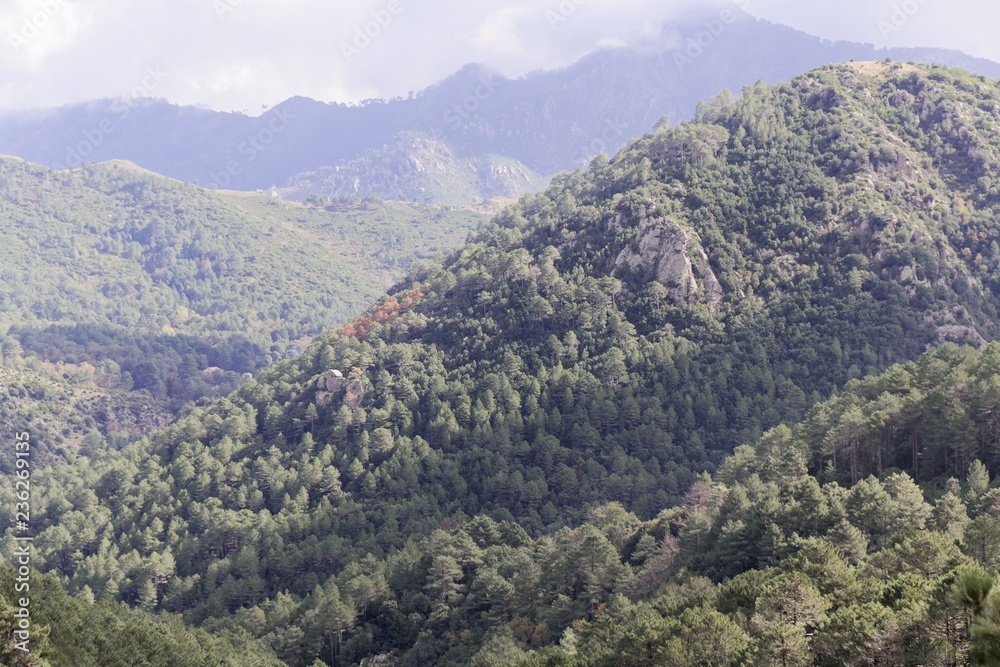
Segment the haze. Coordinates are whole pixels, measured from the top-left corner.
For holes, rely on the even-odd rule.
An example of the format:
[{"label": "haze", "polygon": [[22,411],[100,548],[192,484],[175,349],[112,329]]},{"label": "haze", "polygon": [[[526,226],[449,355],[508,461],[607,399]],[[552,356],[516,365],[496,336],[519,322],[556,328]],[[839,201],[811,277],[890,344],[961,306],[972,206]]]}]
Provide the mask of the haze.
[{"label": "haze", "polygon": [[[257,114],[265,107],[296,95],[341,102],[404,95],[436,82],[469,62],[482,62],[510,76],[566,65],[595,48],[619,44],[662,43],[662,23],[692,9],[713,12],[735,5],[758,17],[789,25],[827,39],[844,39],[886,46],[930,46],[960,49],[972,55],[1000,60],[1000,46],[990,34],[1000,15],[1000,7],[982,0],[943,2],[939,0],[812,2],[797,0],[736,0],[718,3],[637,0],[552,0],[536,3],[487,0],[471,3],[400,0],[326,1],[314,0],[150,0],[139,3],[122,0],[9,0],[0,7],[5,42],[0,49],[0,95],[6,108],[47,107],[99,98],[140,95]],[[367,27],[372,39],[357,37]]]}]

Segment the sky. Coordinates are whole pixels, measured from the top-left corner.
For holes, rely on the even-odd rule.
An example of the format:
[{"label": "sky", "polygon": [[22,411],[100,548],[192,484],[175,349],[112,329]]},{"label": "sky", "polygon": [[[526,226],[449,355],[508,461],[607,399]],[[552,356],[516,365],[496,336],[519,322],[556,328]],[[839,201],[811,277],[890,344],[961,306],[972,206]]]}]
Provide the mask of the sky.
[{"label": "sky", "polygon": [[1000,3],[990,0],[536,0],[147,0],[0,0],[0,108],[42,108],[100,98],[155,97],[181,104],[198,104],[225,111],[238,110],[253,114],[297,94],[325,101],[351,102],[369,98],[403,96],[422,89],[472,62],[484,63],[508,76],[568,65],[594,48],[659,41],[664,23],[693,8],[710,15],[735,6],[757,16],[831,40],[843,39],[885,46],[922,46],[952,48],[1000,62],[1000,41],[993,36],[1000,26]]}]

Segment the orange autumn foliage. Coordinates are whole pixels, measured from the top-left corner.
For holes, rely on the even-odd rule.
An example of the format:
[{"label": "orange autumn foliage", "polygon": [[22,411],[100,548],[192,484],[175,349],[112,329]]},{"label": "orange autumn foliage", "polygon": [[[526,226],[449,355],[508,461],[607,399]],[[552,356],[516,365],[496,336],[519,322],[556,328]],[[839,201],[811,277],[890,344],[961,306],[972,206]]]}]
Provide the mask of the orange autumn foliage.
[{"label": "orange autumn foliage", "polygon": [[368,334],[373,324],[386,324],[392,322],[419,302],[426,295],[420,290],[411,290],[399,297],[391,296],[385,302],[378,306],[367,316],[361,316],[355,323],[347,325],[340,330],[341,334],[363,340]]}]

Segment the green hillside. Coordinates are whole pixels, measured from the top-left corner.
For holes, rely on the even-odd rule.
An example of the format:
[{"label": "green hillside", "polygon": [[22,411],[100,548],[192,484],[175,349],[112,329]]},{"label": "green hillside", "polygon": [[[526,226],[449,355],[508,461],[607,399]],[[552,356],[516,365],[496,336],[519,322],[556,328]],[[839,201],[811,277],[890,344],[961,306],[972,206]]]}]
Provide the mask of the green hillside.
[{"label": "green hillside", "polygon": [[[399,550],[380,554],[375,537],[364,538],[359,505],[321,465],[330,448],[312,460],[271,449],[260,463],[250,463],[264,509],[240,501],[252,484],[225,491],[214,485],[245,463],[232,463],[228,437],[238,437],[240,415],[228,403],[221,406],[230,416],[216,427],[228,434],[211,447],[183,444],[170,465],[144,459],[141,446],[85,468],[51,470],[39,479],[46,524],[69,502],[75,509],[60,516],[60,523],[84,528],[83,534],[48,528],[37,541],[47,566],[62,571],[71,590],[103,585],[140,607],[176,609],[198,602],[200,578],[181,575],[202,568],[214,598],[185,616],[197,622],[207,612],[226,616],[208,627],[255,633],[289,665],[307,665],[336,646],[337,664],[567,666],[571,667],[745,665],[968,665],[971,654],[1000,657],[1000,594],[990,591],[1000,568],[1000,491],[978,454],[995,470],[1000,451],[996,445],[1000,343],[979,350],[950,344],[872,378],[852,381],[838,397],[813,407],[801,423],[778,427],[726,459],[714,477],[700,476],[678,504],[644,521],[618,503],[592,507],[580,523],[533,538],[514,522],[457,515],[434,530],[415,530]],[[160,480],[183,474],[195,462],[214,466],[212,472],[182,484],[175,515],[157,509],[170,488]],[[921,487],[914,482],[917,466],[953,457],[965,472]],[[136,549],[124,556],[109,540],[114,519],[134,526],[123,538]],[[198,420],[186,420],[164,438],[199,437]],[[215,494],[224,503],[248,504],[250,511],[226,512],[207,494]],[[94,531],[104,535],[95,554],[80,559],[81,549],[96,543]],[[916,446],[916,467],[888,467],[891,462],[907,460]],[[272,576],[283,590],[264,600]],[[90,522],[98,497],[111,499]],[[338,525],[344,538],[320,535]],[[266,509],[283,492],[276,515]],[[340,571],[323,582],[318,571]],[[154,550],[159,534],[171,536]],[[316,511],[306,510],[317,493]]]},{"label": "green hillside", "polygon": [[[174,416],[147,392],[130,391],[120,385],[119,374],[110,370],[107,364],[96,367],[89,364],[53,364],[33,358],[5,355],[0,365],[0,386],[3,396],[0,406],[0,420],[3,424],[3,438],[9,439],[13,433],[30,432],[44,445],[37,453],[36,465],[54,463],[78,454],[89,454],[106,446],[119,447],[132,440],[169,423]],[[0,449],[0,471],[7,473],[14,471],[15,451],[8,446]]]},{"label": "green hillside", "polygon": [[3,240],[8,250],[3,268],[2,305],[5,322],[23,325],[95,322],[138,328],[152,332],[225,339],[225,335],[242,334],[252,344],[295,341],[350,318],[377,297],[386,284],[420,258],[428,259],[461,242],[476,216],[446,209],[366,202],[339,212],[305,207],[261,194],[212,192],[147,173],[125,163],[102,164],[71,173],[54,172],[22,162],[4,160],[1,175]]},{"label": "green hillside", "polygon": [[474,213],[443,208],[359,200],[336,210],[302,206],[261,194],[212,192],[147,173],[127,163],[106,163],[67,173],[54,172],[21,161],[0,159],[0,241],[6,249],[0,267],[0,330],[5,356],[19,357],[21,350],[45,361],[100,366],[122,389],[146,390],[169,410],[201,398],[216,398],[231,392],[244,374],[296,353],[323,329],[346,322],[366,307],[417,260],[425,260],[458,246],[479,218]]},{"label": "green hillside", "polygon": [[[480,665],[532,664],[585,665],[873,664],[884,650],[891,664],[962,664],[969,649],[989,651],[995,597],[982,594],[997,565],[972,548],[961,517],[996,519],[985,500],[998,467],[992,396],[998,348],[960,349],[950,344],[882,377],[853,383],[947,342],[984,346],[998,333],[1000,182],[1000,86],[957,70],[863,62],[825,68],[776,87],[761,85],[704,105],[696,121],[650,135],[506,210],[442,263],[417,268],[375,308],[340,331],[320,334],[302,355],[263,371],[226,399],[201,408],[138,443],[38,475],[39,566],[58,575],[71,593],[84,590],[176,614],[207,628],[245,627],[291,665],[306,665],[333,650],[337,664]],[[958,573],[979,558],[979,594],[951,597]],[[809,604],[790,618],[784,598]]]},{"label": "green hillside", "polygon": [[[681,503],[645,523],[616,503],[593,509],[583,524],[534,541],[512,527],[479,517],[448,533],[440,532],[378,563],[367,561],[339,576],[337,586],[377,612],[360,611],[343,659],[348,663],[373,650],[392,656],[391,665],[453,664],[567,667],[778,665],[990,665],[1000,658],[1000,593],[994,590],[1000,565],[1000,492],[983,463],[973,460],[959,476],[922,489],[912,481],[913,470],[886,468],[874,477],[878,456],[902,458],[916,441],[920,456],[929,459],[982,452],[996,462],[995,418],[983,409],[996,406],[1000,345],[994,343],[981,352],[949,345],[881,376],[851,383],[839,398],[816,406],[802,424],[772,430],[725,461],[713,478],[698,479]],[[855,485],[844,448],[858,446],[865,469]],[[400,625],[409,633],[395,642]]]}]

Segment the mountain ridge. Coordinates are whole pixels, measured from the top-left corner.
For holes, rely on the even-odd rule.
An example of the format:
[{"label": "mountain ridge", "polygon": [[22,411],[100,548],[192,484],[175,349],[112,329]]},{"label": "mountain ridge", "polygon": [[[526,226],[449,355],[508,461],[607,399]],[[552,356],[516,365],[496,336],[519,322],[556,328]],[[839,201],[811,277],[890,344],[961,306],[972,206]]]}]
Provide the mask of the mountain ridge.
[{"label": "mountain ridge", "polygon": [[[44,112],[36,123],[29,112],[0,113],[0,152],[14,153],[39,164],[74,166],[79,162],[124,157],[156,172],[190,182],[252,190],[284,185],[296,175],[335,165],[392,144],[401,132],[422,132],[445,143],[461,157],[496,155],[515,161],[544,176],[575,168],[599,152],[614,154],[631,136],[648,132],[663,115],[678,121],[692,117],[696,102],[727,88],[735,91],[760,79],[776,82],[827,62],[890,57],[961,64],[1000,77],[1000,65],[939,49],[880,51],[869,45],[823,41],[788,28],[743,16],[735,19],[695,57],[681,67],[676,59],[688,41],[707,28],[696,20],[667,27],[667,48],[598,51],[561,70],[532,73],[515,80],[505,79],[480,66],[469,66],[413,97],[351,106],[291,97],[259,118],[143,100],[108,101]],[[719,21],[718,14],[706,14],[706,20]],[[351,193],[328,191],[325,197]]]}]

